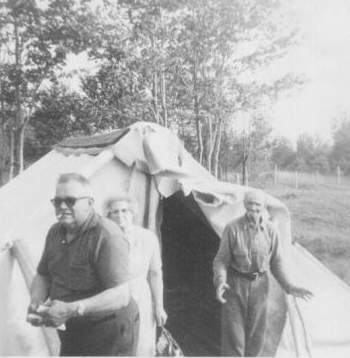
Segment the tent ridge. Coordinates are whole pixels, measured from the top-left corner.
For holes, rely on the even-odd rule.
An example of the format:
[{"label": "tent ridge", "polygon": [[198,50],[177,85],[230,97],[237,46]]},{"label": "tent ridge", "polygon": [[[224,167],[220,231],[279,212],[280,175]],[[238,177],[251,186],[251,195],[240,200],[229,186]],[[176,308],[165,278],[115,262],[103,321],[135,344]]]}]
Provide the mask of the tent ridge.
[{"label": "tent ridge", "polygon": [[126,128],[127,129],[118,129],[113,131],[109,133],[106,133],[91,135],[75,137],[70,137],[63,140],[61,142],[54,146],[55,150],[57,148],[84,149],[89,148],[100,148],[102,149],[106,147],[114,144],[119,141],[122,137],[128,133],[130,129]]}]

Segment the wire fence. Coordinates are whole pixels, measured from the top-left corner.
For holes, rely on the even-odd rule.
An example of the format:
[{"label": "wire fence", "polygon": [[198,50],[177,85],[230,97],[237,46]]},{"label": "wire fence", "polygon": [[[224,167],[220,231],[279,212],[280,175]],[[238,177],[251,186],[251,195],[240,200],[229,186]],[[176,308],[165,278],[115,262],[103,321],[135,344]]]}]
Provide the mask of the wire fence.
[{"label": "wire fence", "polygon": [[[346,187],[350,187],[350,177],[342,175],[341,171],[337,170],[333,175],[331,174],[325,175],[318,172],[308,173],[297,171],[284,171],[274,169],[276,170],[270,171],[262,172],[249,179],[247,185],[255,186],[256,184],[265,185],[286,185],[297,189],[305,187],[318,186]],[[227,174],[225,181],[242,185],[242,177],[241,173],[232,172]]]}]

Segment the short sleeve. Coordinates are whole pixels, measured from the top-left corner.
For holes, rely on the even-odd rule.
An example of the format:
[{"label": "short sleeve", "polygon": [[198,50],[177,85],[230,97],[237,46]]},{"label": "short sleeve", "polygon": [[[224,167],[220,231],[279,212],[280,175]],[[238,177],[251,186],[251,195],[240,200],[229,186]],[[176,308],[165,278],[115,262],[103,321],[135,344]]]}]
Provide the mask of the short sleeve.
[{"label": "short sleeve", "polygon": [[101,283],[105,289],[111,288],[119,285],[129,280],[129,270],[128,249],[127,242],[123,239],[121,234],[116,230],[109,230],[102,234],[99,245],[97,249],[95,267]]}]

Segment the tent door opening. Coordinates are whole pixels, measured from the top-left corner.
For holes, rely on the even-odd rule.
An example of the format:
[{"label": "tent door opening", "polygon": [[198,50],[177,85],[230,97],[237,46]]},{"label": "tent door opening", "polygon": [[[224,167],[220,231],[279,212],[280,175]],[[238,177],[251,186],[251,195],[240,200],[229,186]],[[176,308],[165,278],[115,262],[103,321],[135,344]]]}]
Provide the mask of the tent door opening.
[{"label": "tent door opening", "polygon": [[215,292],[212,281],[212,262],[217,251],[219,243],[219,238],[206,220],[192,196],[185,197],[180,191],[163,201],[163,221],[161,227],[164,280],[165,305],[168,315],[168,321],[167,326],[187,356],[218,356],[220,352],[220,308],[215,299]]}]

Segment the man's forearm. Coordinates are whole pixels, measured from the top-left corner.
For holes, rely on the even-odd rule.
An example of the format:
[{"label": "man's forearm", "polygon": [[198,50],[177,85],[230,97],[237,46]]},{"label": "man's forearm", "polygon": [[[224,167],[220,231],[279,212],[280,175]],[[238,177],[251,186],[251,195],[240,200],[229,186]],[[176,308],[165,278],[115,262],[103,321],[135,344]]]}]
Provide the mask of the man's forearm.
[{"label": "man's forearm", "polygon": [[75,305],[74,309],[77,309],[79,303],[83,308],[83,315],[96,315],[112,313],[119,309],[128,305],[130,298],[130,292],[129,281],[123,284],[113,288],[108,289],[96,295],[89,298],[73,302],[71,303]]},{"label": "man's forearm", "polygon": [[31,297],[31,304],[38,305],[44,302],[45,302],[49,295],[49,290],[50,284],[49,279],[45,276],[41,275],[37,273],[34,278],[31,287],[30,291]]},{"label": "man's forearm", "polygon": [[227,269],[225,264],[215,259],[213,265],[213,278],[214,286],[216,287],[220,284],[222,283],[226,283],[227,279]]},{"label": "man's forearm", "polygon": [[40,314],[54,327],[58,327],[71,318],[79,316],[99,316],[111,314],[123,307],[128,305],[130,298],[130,293],[129,282],[106,290],[92,297],[71,302],[65,302],[58,300],[52,300],[50,304],[41,308]]},{"label": "man's forearm", "polygon": [[158,273],[153,273],[149,275],[149,282],[154,305],[157,308],[163,308],[163,284],[162,275]]},{"label": "man's forearm", "polygon": [[278,261],[272,265],[271,266],[271,271],[273,275],[277,281],[286,293],[289,294],[292,287],[294,287],[289,276],[285,267],[282,263],[281,261]]}]

